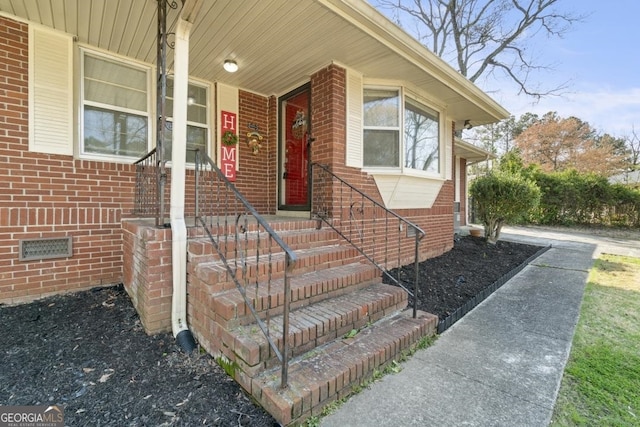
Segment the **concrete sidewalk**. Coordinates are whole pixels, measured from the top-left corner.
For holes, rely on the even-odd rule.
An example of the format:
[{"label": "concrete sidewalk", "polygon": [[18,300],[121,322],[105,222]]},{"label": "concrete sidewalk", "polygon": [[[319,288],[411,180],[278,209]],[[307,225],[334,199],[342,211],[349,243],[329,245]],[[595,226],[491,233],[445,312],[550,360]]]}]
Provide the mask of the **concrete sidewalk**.
[{"label": "concrete sidewalk", "polygon": [[322,419],[322,426],[526,426],[548,426],[569,352],[589,269],[595,257],[603,252],[640,257],[640,242],[521,228],[506,228],[501,239],[552,247],[544,253],[461,320],[442,334],[432,347],[418,352],[406,363],[400,373],[387,376],[352,398],[333,414]]}]

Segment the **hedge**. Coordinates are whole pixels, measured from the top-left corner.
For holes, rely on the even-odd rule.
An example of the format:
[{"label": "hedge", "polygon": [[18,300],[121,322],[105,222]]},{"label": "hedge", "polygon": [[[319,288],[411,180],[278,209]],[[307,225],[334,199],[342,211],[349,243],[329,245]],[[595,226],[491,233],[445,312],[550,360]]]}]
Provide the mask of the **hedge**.
[{"label": "hedge", "polygon": [[579,173],[574,170],[555,173],[546,173],[536,170],[531,173],[531,177],[541,190],[541,197],[539,207],[531,212],[529,216],[525,221],[546,225],[588,225],[634,227],[640,227],[640,190],[631,188],[620,184],[610,184],[606,178],[592,173]]}]

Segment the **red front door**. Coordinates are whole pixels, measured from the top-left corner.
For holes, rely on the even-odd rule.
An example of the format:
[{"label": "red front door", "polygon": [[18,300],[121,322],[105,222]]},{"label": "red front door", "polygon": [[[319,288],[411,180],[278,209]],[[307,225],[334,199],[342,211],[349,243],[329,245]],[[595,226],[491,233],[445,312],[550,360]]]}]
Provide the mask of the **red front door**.
[{"label": "red front door", "polygon": [[281,120],[280,132],[281,138],[281,160],[280,209],[303,210],[309,209],[308,177],[309,171],[309,134],[310,118],[309,111],[310,89],[307,85],[281,98],[280,102]]}]

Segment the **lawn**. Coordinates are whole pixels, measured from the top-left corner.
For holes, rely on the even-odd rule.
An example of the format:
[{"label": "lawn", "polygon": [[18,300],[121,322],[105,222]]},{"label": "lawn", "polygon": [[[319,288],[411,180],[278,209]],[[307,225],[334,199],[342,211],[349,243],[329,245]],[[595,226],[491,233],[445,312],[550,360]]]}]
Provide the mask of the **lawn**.
[{"label": "lawn", "polygon": [[640,388],[640,258],[602,255],[595,263],[591,271],[585,293],[569,359],[564,374],[552,421],[552,426],[640,426],[640,399],[638,395]]}]

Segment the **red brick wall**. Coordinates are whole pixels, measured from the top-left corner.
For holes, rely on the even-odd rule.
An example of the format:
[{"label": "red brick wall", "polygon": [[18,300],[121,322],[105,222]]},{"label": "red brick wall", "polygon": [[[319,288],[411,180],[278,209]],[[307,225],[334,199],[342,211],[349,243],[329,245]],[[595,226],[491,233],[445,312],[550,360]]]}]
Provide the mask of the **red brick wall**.
[{"label": "red brick wall", "polygon": [[[277,151],[277,135],[270,133],[270,123],[269,117],[270,111],[276,111],[272,104],[276,103],[275,98],[268,98],[241,90],[239,96],[238,132],[239,140],[239,168],[237,175],[236,186],[240,191],[256,209],[260,213],[275,214],[275,194],[277,173],[275,167],[275,162]],[[259,133],[263,136],[262,147],[257,155],[253,154],[247,144],[247,133],[252,131],[250,125],[257,126]]]},{"label": "red brick wall", "polygon": [[[0,16],[0,303],[16,303],[56,293],[121,282],[123,278],[123,235],[121,220],[132,212],[135,172],[133,165],[75,159],[71,156],[52,155],[30,152],[28,148],[28,26]],[[239,115],[240,163],[236,184],[261,213],[275,213],[277,180],[277,99],[240,91]],[[330,165],[337,174],[381,202],[374,180],[364,172],[344,166],[346,133],[346,71],[332,64],[311,77],[313,134],[312,160]],[[428,233],[422,246],[423,257],[436,255],[452,247],[452,220],[453,183],[447,180],[432,209],[398,211],[425,229]],[[73,255],[68,258],[23,262],[18,260],[19,239],[72,236],[74,246]],[[264,138],[262,150],[254,157],[245,141],[250,124],[257,126]],[[403,246],[403,255],[410,256],[413,248]],[[338,207],[338,196],[334,189],[332,204]],[[187,212],[193,209],[187,194]]]},{"label": "red brick wall", "polygon": [[[132,209],[134,172],[131,165],[78,160],[65,156],[35,153],[28,151],[28,26],[0,16],[0,303],[16,303],[52,294],[119,282],[122,280],[122,247],[121,216]],[[73,257],[25,262],[18,260],[19,239],[58,237],[73,236]]]},{"label": "red brick wall", "polygon": [[312,125],[311,132],[315,140],[312,144],[311,153],[312,162],[335,165],[344,165],[346,136],[346,71],[334,65],[330,65],[311,76],[311,105]]},{"label": "red brick wall", "polygon": [[[52,155],[30,152],[28,146],[28,25],[0,17],[0,147],[0,302],[12,304],[57,293],[123,282],[123,235],[121,220],[129,216],[133,206],[135,171],[133,165],[75,159],[71,156]],[[276,174],[276,99],[240,91],[239,132],[240,169],[237,176],[237,186],[260,212],[275,213]],[[22,262],[18,260],[19,240],[29,238],[67,237],[73,236],[73,257],[47,260]],[[254,156],[245,142],[250,123],[264,136],[262,151]],[[192,171],[187,171],[186,212],[188,224],[193,213],[193,190]],[[168,207],[171,172],[169,167],[165,197]],[[164,213],[168,223],[169,210]]]}]

